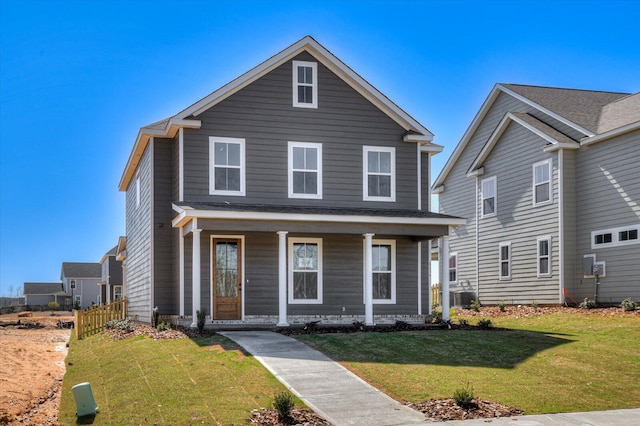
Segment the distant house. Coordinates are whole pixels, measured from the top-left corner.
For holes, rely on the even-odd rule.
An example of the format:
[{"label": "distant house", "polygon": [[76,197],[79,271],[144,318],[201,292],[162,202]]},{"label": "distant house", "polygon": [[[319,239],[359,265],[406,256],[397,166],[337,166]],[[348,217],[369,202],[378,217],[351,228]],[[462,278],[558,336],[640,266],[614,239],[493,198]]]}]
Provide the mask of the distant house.
[{"label": "distant house", "polygon": [[587,297],[605,303],[618,303],[626,297],[640,299],[640,180],[638,172],[640,157],[640,93],[632,94],[505,84],[496,84],[433,185],[433,191],[439,195],[440,213],[465,217],[468,221],[441,242],[443,279],[448,282],[456,300],[478,299],[483,303],[494,304],[501,300],[510,303],[563,303],[571,295],[577,302]]},{"label": "distant house", "polygon": [[70,309],[77,301],[80,305],[82,310],[98,303],[99,289],[99,283],[102,277],[102,265],[97,263],[62,262],[61,279],[64,291],[68,297],[65,301]]},{"label": "distant house", "polygon": [[32,306],[46,306],[51,302],[57,302],[62,307],[69,305],[71,303],[66,299],[69,299],[63,288],[63,284],[60,282],[54,283],[32,282],[24,282],[23,292],[25,305]]},{"label": "distant house", "polygon": [[118,260],[117,256],[118,252],[118,246],[116,246],[104,255],[100,261],[101,269],[101,279],[99,283],[99,288],[100,286],[97,304],[106,304],[119,299],[123,298],[123,277],[122,260]]},{"label": "distant house", "polygon": [[193,326],[197,311],[205,309],[208,323],[276,324],[282,326],[319,319],[325,322],[391,322],[395,320],[422,321],[430,306],[430,240],[449,234],[449,227],[465,223],[463,219],[430,212],[430,158],[443,148],[433,143],[431,132],[386,97],[311,37],[304,38],[172,117],[141,128],[120,181],[120,190],[126,192],[126,293],[129,315],[148,322],[155,305],[162,314],[182,317]]}]

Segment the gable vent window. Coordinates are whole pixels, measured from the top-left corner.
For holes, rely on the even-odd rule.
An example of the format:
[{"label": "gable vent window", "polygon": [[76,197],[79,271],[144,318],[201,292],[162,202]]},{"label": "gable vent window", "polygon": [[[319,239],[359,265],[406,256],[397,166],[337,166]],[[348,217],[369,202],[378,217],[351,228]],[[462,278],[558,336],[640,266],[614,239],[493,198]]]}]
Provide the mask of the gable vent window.
[{"label": "gable vent window", "polygon": [[293,107],[312,108],[317,108],[317,95],[318,91],[317,74],[317,63],[313,62],[293,61]]},{"label": "gable vent window", "polygon": [[592,249],[599,248],[637,244],[640,243],[639,237],[640,229],[640,225],[633,226],[628,226],[595,231],[591,232],[591,245]]}]

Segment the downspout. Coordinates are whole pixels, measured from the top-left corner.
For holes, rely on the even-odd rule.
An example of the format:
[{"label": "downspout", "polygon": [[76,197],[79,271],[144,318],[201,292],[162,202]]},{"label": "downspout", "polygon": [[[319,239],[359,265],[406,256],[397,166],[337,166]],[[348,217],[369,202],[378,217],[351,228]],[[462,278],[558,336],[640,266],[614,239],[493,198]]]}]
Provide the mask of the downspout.
[{"label": "downspout", "polygon": [[479,205],[478,201],[479,187],[479,179],[477,175],[475,178],[475,192],[474,196],[475,204],[475,264],[476,286],[476,301],[480,303],[480,288],[479,265]]}]

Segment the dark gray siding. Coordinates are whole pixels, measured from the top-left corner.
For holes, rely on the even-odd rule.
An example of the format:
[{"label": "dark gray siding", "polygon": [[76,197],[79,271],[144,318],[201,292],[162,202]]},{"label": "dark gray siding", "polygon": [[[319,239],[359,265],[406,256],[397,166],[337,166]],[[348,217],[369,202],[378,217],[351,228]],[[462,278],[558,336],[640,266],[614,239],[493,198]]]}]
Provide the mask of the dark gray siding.
[{"label": "dark gray siding", "polygon": [[[415,144],[402,142],[404,130],[325,67],[318,63],[319,84],[318,109],[294,108],[292,104],[292,65],[289,61],[197,117],[203,122],[200,130],[185,130],[185,201],[229,201],[241,203],[266,203],[286,205],[339,205],[350,207],[417,208],[417,164]],[[246,197],[209,196],[209,136],[246,138]],[[289,141],[323,143],[323,200],[288,199],[287,180],[287,145]],[[396,147],[396,203],[363,202],[363,145]],[[314,60],[308,53],[295,58],[302,60]]]},{"label": "dark gray siding", "polygon": [[418,155],[422,156],[421,157],[421,191],[420,195],[421,199],[421,209],[426,211],[431,210],[430,188],[431,184],[430,179],[430,154],[423,153]]},{"label": "dark gray siding", "polygon": [[117,260],[116,260],[115,256],[109,256],[108,260],[109,278],[109,283],[112,285],[123,285],[123,277],[122,262]]}]

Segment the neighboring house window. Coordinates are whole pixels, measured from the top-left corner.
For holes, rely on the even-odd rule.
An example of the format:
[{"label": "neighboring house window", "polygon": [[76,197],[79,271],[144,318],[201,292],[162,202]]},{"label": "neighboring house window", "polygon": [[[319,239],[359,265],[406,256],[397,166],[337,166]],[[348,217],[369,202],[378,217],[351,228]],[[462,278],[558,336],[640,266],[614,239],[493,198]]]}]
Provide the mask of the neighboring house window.
[{"label": "neighboring house window", "polygon": [[591,234],[591,248],[599,248],[615,246],[621,246],[640,243],[639,237],[640,229],[640,225],[636,225],[634,226],[630,226],[606,229],[606,230],[593,231]]},{"label": "neighboring house window", "polygon": [[119,300],[122,299],[122,293],[123,287],[121,286],[114,286],[114,298],[115,300]]},{"label": "neighboring house window", "polygon": [[482,217],[494,216],[496,213],[497,187],[496,178],[494,175],[494,177],[483,179],[481,184],[482,188]]},{"label": "neighboring house window", "polygon": [[289,303],[304,304],[318,304],[322,303],[322,239],[314,238],[289,238]]},{"label": "neighboring house window", "polygon": [[534,206],[546,204],[551,202],[551,160],[537,163],[533,165],[533,184]]},{"label": "neighboring house window", "polygon": [[322,144],[314,143],[289,142],[288,166],[289,172],[289,198],[309,198],[322,199]]},{"label": "neighboring house window", "polygon": [[140,175],[141,174],[137,173],[135,182],[135,186],[136,206],[137,209],[140,206],[141,198]]},{"label": "neighboring house window", "polygon": [[511,243],[509,242],[499,243],[499,264],[500,272],[499,277],[501,280],[510,279],[511,277]]},{"label": "neighboring house window", "polygon": [[537,277],[546,277],[551,276],[551,236],[546,236],[544,237],[537,237]]},{"label": "neighboring house window", "polygon": [[457,283],[458,279],[457,273],[458,265],[457,258],[458,254],[456,253],[450,253],[449,258],[449,282],[452,283]]},{"label": "neighboring house window", "polygon": [[380,304],[392,304],[396,303],[396,279],[395,275],[396,265],[396,244],[395,240],[374,240],[372,242],[372,287],[373,303]]},{"label": "neighboring house window", "polygon": [[395,201],[395,148],[389,147],[385,147],[363,146],[364,179],[363,186],[364,196],[364,200],[377,201]]},{"label": "neighboring house window", "polygon": [[317,71],[317,63],[313,62],[293,61],[293,107],[317,108],[317,96],[318,92]]},{"label": "neighboring house window", "polygon": [[210,194],[215,195],[237,195],[241,196],[245,195],[245,140],[240,138],[210,137]]}]

